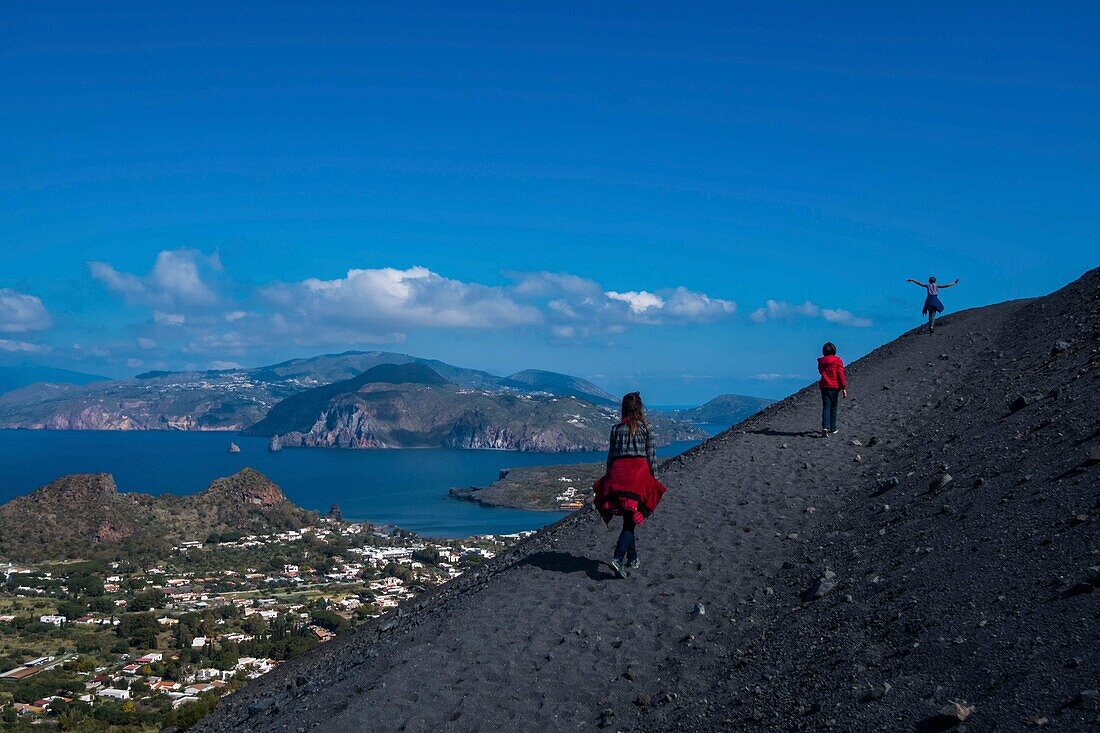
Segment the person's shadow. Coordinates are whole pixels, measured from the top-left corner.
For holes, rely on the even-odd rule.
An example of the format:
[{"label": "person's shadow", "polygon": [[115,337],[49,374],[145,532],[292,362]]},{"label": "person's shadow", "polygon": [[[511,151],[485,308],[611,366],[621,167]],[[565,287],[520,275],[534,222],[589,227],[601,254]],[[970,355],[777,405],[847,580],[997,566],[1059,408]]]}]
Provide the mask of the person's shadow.
[{"label": "person's shadow", "polygon": [[765,428],[761,429],[744,431],[748,433],[776,437],[820,437],[822,431],[818,430],[809,430],[793,432],[778,431],[770,428]]},{"label": "person's shadow", "polygon": [[542,570],[569,574],[583,571],[591,580],[614,580],[616,576],[602,569],[604,562],[584,557],[579,557],[567,552],[546,551],[531,554],[519,563],[531,565]]}]

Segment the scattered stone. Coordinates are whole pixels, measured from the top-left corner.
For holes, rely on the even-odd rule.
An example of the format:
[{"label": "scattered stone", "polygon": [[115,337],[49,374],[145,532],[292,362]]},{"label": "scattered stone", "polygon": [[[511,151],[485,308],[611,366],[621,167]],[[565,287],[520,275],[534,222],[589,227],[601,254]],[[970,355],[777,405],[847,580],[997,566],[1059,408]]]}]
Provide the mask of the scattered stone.
[{"label": "scattered stone", "polygon": [[843,598],[844,602],[849,603],[853,603],[854,601],[853,596],[849,594],[846,594]]},{"label": "scattered stone", "polygon": [[831,570],[825,570],[822,576],[816,580],[812,586],[803,594],[803,601],[810,601],[818,599],[834,591],[840,586],[835,572]]},{"label": "scattered stone", "polygon": [[853,461],[856,463],[861,463],[863,459],[861,455],[857,453],[854,458]]},{"label": "scattered stone", "polygon": [[1071,344],[1070,342],[1063,340],[1057,340],[1054,344],[1052,351],[1052,355],[1056,355],[1062,353],[1066,351],[1070,348]]},{"label": "scattered stone", "polygon": [[786,536],[788,540],[797,540],[799,536],[797,532],[792,532],[787,534],[787,536]]},{"label": "scattered stone", "polygon": [[853,446],[860,447],[864,444],[857,438],[853,438],[850,443]]},{"label": "scattered stone", "polygon": [[610,708],[602,710],[598,721],[598,727],[605,728],[610,726],[615,715],[614,710]]},{"label": "scattered stone", "polygon": [[960,723],[965,721],[975,712],[975,707],[961,702],[951,701],[942,707],[938,713],[945,718],[950,718]]},{"label": "scattered stone", "polygon": [[1073,703],[1079,705],[1100,700],[1100,690],[1094,689],[1086,689],[1079,692]]},{"label": "scattered stone", "polygon": [[869,439],[868,446],[876,446],[879,442],[878,438],[875,436],[873,436]]},{"label": "scattered stone", "polygon": [[1009,405],[1009,409],[1011,413],[1017,412],[1029,406],[1036,401],[1033,397],[1022,395],[1018,395]]},{"label": "scattered stone", "polygon": [[878,684],[872,685],[863,698],[863,702],[868,702],[880,700],[888,694],[893,687],[887,682],[883,682]]},{"label": "scattered stone", "polygon": [[640,693],[634,701],[634,704],[639,707],[648,707],[652,704],[652,699],[650,695],[646,693]]},{"label": "scattered stone", "polygon": [[1089,467],[1100,464],[1100,445],[1096,445],[1091,448],[1083,464],[1085,467]]},{"label": "scattered stone", "polygon": [[1086,574],[1088,582],[1095,586],[1100,587],[1100,566],[1091,566],[1086,569]]},{"label": "scattered stone", "polygon": [[694,604],[692,611],[692,615],[701,616],[706,615],[706,610],[704,604],[700,602]]},{"label": "scattered stone", "polygon": [[251,703],[248,707],[248,712],[250,716],[255,716],[267,711],[273,707],[273,700],[269,699],[262,699]]},{"label": "scattered stone", "polygon": [[952,476],[947,472],[943,472],[932,481],[929,485],[929,490],[936,491],[942,490],[949,486],[954,480]]},{"label": "scattered stone", "polygon": [[1030,726],[1037,727],[1045,726],[1049,722],[1048,718],[1036,714],[1029,716],[1025,719],[1025,723]]}]

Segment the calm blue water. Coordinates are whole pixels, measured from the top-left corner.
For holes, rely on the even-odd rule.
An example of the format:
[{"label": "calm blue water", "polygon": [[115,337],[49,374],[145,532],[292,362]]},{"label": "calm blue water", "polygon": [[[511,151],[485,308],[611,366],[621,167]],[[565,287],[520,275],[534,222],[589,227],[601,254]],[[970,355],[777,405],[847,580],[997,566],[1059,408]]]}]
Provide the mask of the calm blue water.
[{"label": "calm blue water", "polygon": [[[287,449],[273,454],[266,450],[267,439],[245,437],[230,433],[0,430],[0,503],[29,492],[67,473],[102,472],[113,474],[120,491],[186,494],[202,490],[215,478],[231,474],[247,466],[260,471],[277,483],[294,504],[324,512],[337,502],[346,518],[395,525],[427,536],[454,537],[537,529],[565,514],[482,507],[447,497],[450,487],[484,486],[496,479],[501,468],[601,461],[605,453],[543,454],[472,450],[375,450]],[[658,451],[663,456],[675,455],[695,443],[680,443]],[[231,440],[241,446],[241,454],[227,453]],[[702,426],[713,433],[719,426]]]}]

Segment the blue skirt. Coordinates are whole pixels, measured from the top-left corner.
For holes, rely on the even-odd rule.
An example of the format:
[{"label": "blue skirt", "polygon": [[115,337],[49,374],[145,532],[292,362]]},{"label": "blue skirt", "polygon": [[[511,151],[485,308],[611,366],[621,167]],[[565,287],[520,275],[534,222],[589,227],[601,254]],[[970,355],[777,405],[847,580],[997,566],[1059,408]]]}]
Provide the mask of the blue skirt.
[{"label": "blue skirt", "polygon": [[934,311],[937,313],[941,313],[944,311],[944,307],[938,296],[929,294],[926,298],[922,311],[922,314],[928,314]]}]

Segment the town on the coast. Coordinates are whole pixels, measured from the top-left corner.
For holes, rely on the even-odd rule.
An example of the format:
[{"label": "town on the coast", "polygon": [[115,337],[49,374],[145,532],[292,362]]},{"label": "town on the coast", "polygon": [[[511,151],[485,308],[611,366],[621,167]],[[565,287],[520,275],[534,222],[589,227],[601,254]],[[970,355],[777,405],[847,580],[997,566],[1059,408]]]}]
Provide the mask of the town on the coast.
[{"label": "town on the coast", "polygon": [[215,706],[219,698],[295,656],[328,641],[491,558],[529,533],[477,536],[460,540],[427,540],[402,530],[328,517],[311,527],[261,535],[226,533],[177,544],[168,558],[152,563],[99,560],[36,564],[0,563],[0,730],[42,730],[43,725],[74,731],[155,731],[171,727],[185,729]]}]

